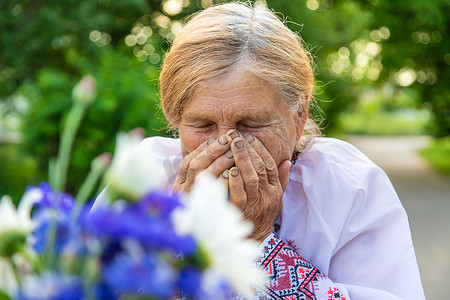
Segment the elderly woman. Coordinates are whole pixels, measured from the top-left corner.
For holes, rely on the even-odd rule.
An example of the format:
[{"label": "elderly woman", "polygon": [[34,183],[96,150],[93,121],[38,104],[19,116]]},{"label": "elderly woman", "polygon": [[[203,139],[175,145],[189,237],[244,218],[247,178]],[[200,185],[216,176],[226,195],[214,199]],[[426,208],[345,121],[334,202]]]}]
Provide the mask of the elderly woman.
[{"label": "elderly woman", "polygon": [[149,153],[161,161],[168,174],[168,185],[178,192],[189,193],[197,175],[204,171],[212,173],[228,186],[229,198],[255,226],[251,237],[261,243],[261,255],[258,262],[271,276],[265,290],[254,292],[263,299],[408,299],[425,299],[411,239],[407,216],[387,176],[365,156],[351,145],[335,139],[315,137],[319,134],[318,126],[307,116],[314,82],[310,56],[302,46],[300,38],[286,27],[270,10],[263,6],[255,7],[234,3],[211,7],[194,16],[176,37],[164,63],[160,78],[162,107],[167,120],[179,132],[179,139],[155,137],[144,140],[143,145]]}]

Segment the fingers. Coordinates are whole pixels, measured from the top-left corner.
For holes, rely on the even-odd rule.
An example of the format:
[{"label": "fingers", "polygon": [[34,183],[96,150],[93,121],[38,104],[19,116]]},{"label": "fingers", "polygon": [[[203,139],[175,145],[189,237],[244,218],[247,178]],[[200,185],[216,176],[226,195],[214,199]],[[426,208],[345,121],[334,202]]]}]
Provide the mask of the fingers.
[{"label": "fingers", "polygon": [[228,181],[230,197],[230,202],[237,206],[241,211],[245,210],[247,203],[247,195],[246,191],[244,187],[244,182],[242,178],[241,173],[238,168],[234,167],[228,172]]},{"label": "fingers", "polygon": [[201,152],[194,158],[190,161],[186,178],[185,183],[187,187],[192,186],[195,180],[196,175],[205,170],[219,157],[223,155],[229,147],[231,141],[230,137],[226,135],[222,135],[220,138],[214,141],[210,144]]},{"label": "fingers", "polygon": [[279,185],[279,180],[278,169],[276,163],[271,155],[267,150],[263,144],[255,137],[248,133],[244,135],[244,137],[250,146],[248,147],[254,149],[259,156],[262,160],[264,164],[267,175],[267,179],[270,185]]},{"label": "fingers", "polygon": [[180,171],[173,188],[174,192],[180,190],[188,193],[195,180],[195,177],[201,172],[206,170],[218,177],[225,169],[228,169],[233,166],[234,160],[231,152],[226,152],[229,150],[232,139],[240,135],[236,130],[231,130],[224,135],[223,135],[217,139],[212,138],[198,147],[198,148],[184,158]]},{"label": "fingers", "polygon": [[244,185],[245,190],[247,194],[247,201],[252,202],[257,201],[259,197],[259,179],[258,174],[255,169],[249,153],[248,148],[247,141],[240,137],[233,140],[231,147],[233,153],[235,164],[241,175]]},{"label": "fingers", "polygon": [[185,182],[189,167],[189,165],[192,159],[199,155],[200,152],[204,150],[207,146],[215,140],[214,137],[203,143],[196,149],[190,153],[184,158],[178,175],[175,184],[174,188],[175,190],[175,186],[180,185]]},{"label": "fingers", "polygon": [[283,192],[283,194],[286,190],[289,180],[289,175],[292,164],[289,160],[286,160],[282,162],[278,168],[279,179]]},{"label": "fingers", "polygon": [[222,174],[218,176],[218,181],[222,183],[226,188],[228,191],[229,189],[229,170],[225,170]]},{"label": "fingers", "polygon": [[234,165],[234,161],[233,154],[231,149],[228,149],[226,152],[214,161],[211,164],[206,170],[208,172],[212,174],[217,177],[223,173],[224,171],[229,169]]}]

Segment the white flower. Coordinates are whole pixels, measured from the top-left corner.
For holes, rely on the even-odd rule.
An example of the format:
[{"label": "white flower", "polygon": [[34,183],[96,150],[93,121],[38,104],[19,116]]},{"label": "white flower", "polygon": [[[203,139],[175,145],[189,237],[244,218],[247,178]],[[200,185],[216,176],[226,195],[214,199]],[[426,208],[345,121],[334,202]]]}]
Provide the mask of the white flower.
[{"label": "white flower", "polygon": [[248,290],[251,284],[261,284],[264,278],[263,272],[254,266],[253,261],[258,253],[258,243],[247,238],[252,231],[254,224],[244,220],[240,211],[233,205],[228,202],[226,188],[208,173],[201,173],[197,178],[191,194],[186,198],[185,207],[175,211],[173,215],[173,221],[177,231],[181,234],[191,234],[206,252],[210,263],[206,275],[210,278],[222,275],[230,282],[235,289],[245,296],[248,296]]},{"label": "white flower", "polygon": [[0,291],[2,291],[8,295],[13,296],[16,292],[18,285],[18,283],[11,262],[7,259],[3,257],[0,256]]},{"label": "white flower", "polygon": [[15,252],[20,246],[19,244],[25,244],[26,238],[30,234],[34,227],[30,214],[32,206],[35,201],[39,200],[42,195],[39,189],[31,189],[23,195],[17,211],[12,202],[12,199],[8,196],[2,196],[0,203],[0,289],[9,295],[14,295],[18,285],[11,261]]},{"label": "white flower", "polygon": [[111,165],[105,175],[106,182],[108,185],[108,189],[113,199],[117,196],[127,198],[125,199],[135,201],[151,190],[162,187],[165,177],[163,168],[157,167],[155,160],[140,146],[141,139],[135,135],[131,134],[119,133],[117,137],[115,152]]},{"label": "white flower", "polygon": [[38,188],[32,188],[24,194],[21,200],[17,210],[12,202],[12,199],[8,196],[2,196],[0,203],[0,242],[1,244],[2,237],[8,233],[13,232],[24,233],[22,234],[27,235],[35,228],[30,215],[33,204],[42,197],[42,194]]}]

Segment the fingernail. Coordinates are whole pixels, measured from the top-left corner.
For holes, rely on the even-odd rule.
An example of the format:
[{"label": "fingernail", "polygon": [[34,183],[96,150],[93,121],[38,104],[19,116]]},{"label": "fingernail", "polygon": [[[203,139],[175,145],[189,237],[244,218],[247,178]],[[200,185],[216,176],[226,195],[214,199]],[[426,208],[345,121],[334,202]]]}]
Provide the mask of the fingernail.
[{"label": "fingernail", "polygon": [[240,141],[235,142],[235,146],[239,149],[242,149],[244,146],[245,145],[243,140],[238,140]]},{"label": "fingernail", "polygon": [[211,138],[207,141],[207,145],[209,145],[216,140],[214,139],[216,138]]},{"label": "fingernail", "polygon": [[233,157],[233,154],[231,149],[227,150],[225,154],[227,158],[228,157],[230,159],[234,158]]},{"label": "fingernail", "polygon": [[228,141],[225,135],[222,135],[219,139],[218,141],[220,143],[218,144],[225,145],[229,142]]},{"label": "fingernail", "polygon": [[246,133],[244,136],[245,139],[250,143],[254,141],[254,137],[249,133]]},{"label": "fingernail", "polygon": [[239,175],[239,169],[235,167],[233,167],[230,171],[231,175],[234,177],[240,176]]},{"label": "fingernail", "polygon": [[237,130],[233,130],[233,131],[229,133],[229,137],[230,136],[232,140],[238,137],[239,137],[240,134],[239,133]]},{"label": "fingernail", "polygon": [[227,180],[229,177],[230,170],[226,170],[222,173],[222,177],[226,178]]}]

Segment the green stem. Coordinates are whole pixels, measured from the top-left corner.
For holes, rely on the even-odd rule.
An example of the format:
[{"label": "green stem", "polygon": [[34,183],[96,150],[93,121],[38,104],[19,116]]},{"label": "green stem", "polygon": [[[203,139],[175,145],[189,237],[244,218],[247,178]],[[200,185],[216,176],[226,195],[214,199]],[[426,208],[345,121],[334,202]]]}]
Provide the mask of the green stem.
[{"label": "green stem", "polygon": [[30,262],[34,271],[34,273],[38,273],[37,274],[41,273],[42,269],[39,258],[34,254],[36,253],[32,253],[28,247],[24,246],[23,246],[20,252],[21,253],[22,253],[27,261]]},{"label": "green stem", "polygon": [[67,178],[67,172],[73,143],[78,129],[81,123],[83,117],[86,111],[86,107],[82,103],[75,102],[71,109],[67,118],[61,138],[60,142],[58,155],[56,163],[56,167],[54,171],[56,174],[51,174],[49,177],[55,181],[52,182],[55,192],[59,193],[64,191]]},{"label": "green stem", "polygon": [[48,228],[46,233],[47,237],[45,251],[43,255],[43,264],[45,269],[49,270],[53,270],[55,259],[54,246],[56,238],[56,232],[57,224],[56,215],[53,215],[51,220],[49,220],[49,228]]},{"label": "green stem", "polygon": [[89,173],[76,196],[76,206],[73,212],[72,216],[75,221],[83,205],[88,199],[91,193],[96,186],[99,179],[105,171],[106,166],[102,168],[93,166],[96,162],[94,160],[91,166],[90,172]]},{"label": "green stem", "polygon": [[85,261],[84,264],[82,271],[82,275],[83,281],[82,279],[83,288],[85,292],[86,298],[88,300],[95,300],[95,292],[94,292],[92,284],[90,284],[91,282],[92,276],[90,273],[91,270],[90,269],[88,265],[89,263],[89,261]]}]

